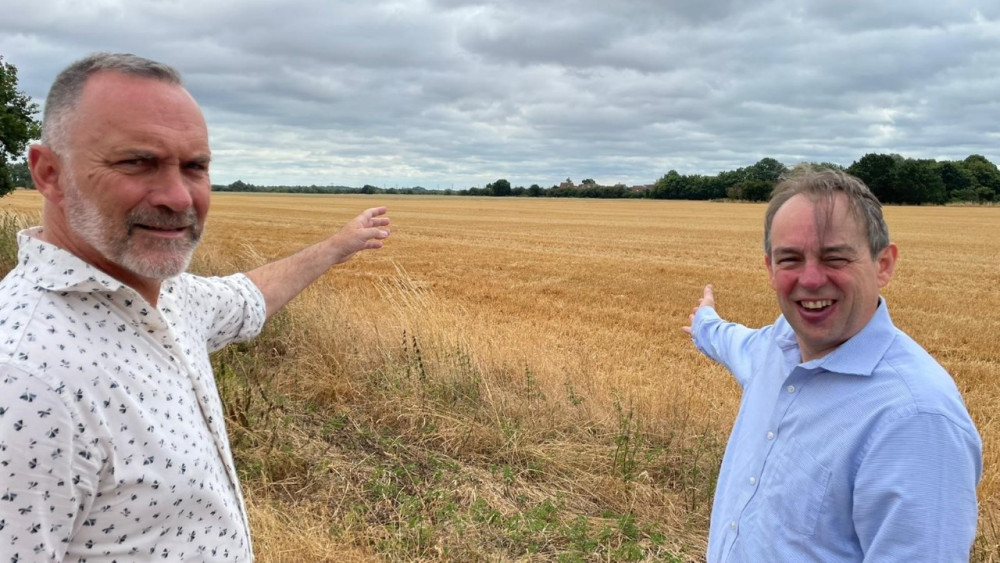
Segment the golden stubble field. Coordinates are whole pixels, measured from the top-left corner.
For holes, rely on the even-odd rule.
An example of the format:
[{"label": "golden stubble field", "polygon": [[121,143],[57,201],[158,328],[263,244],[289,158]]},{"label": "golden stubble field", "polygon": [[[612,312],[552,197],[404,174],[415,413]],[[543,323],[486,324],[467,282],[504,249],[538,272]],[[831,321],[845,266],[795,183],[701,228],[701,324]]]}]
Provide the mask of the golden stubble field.
[{"label": "golden stubble field", "polygon": [[[332,196],[217,193],[213,197],[204,248],[236,254],[251,249],[263,259],[278,258],[330,233],[367,206],[388,205],[394,231],[385,249],[360,255],[327,275],[314,291],[352,295],[374,324],[393,315],[398,304],[376,289],[404,278],[407,287],[433,297],[434,306],[446,311],[450,330],[472,345],[479,355],[530,369],[545,392],[560,394],[571,388],[599,403],[625,398],[651,423],[681,417],[726,436],[738,406],[739,392],[724,370],[700,356],[681,329],[706,283],[714,283],[720,315],[753,327],[768,323],[779,314],[764,271],[761,242],[764,205],[711,202],[446,197],[442,196]],[[900,255],[894,279],[884,292],[895,323],[929,350],[953,375],[984,438],[984,476],[980,487],[981,527],[1000,525],[999,427],[995,414],[1000,407],[1000,236],[1000,207],[888,207],[885,212]],[[19,191],[0,200],[0,209],[38,210],[42,203],[36,192]]]}]

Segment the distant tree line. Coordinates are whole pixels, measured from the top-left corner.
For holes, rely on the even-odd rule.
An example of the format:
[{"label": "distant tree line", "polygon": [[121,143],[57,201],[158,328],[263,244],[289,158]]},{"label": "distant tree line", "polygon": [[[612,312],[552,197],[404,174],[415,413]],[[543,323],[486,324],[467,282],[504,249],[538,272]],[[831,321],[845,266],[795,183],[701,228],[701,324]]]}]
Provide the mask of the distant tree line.
[{"label": "distant tree line", "polygon": [[408,195],[437,193],[419,186],[404,188],[381,188],[367,184],[360,188],[355,187],[331,185],[325,186],[312,185],[306,186],[290,186],[286,185],[270,186],[257,185],[246,183],[240,180],[227,185],[212,184],[212,191],[225,192],[257,192],[323,194],[404,194]]},{"label": "distant tree line", "polygon": [[[750,166],[712,175],[682,175],[673,169],[650,185],[628,186],[621,184],[610,186],[599,185],[592,179],[586,179],[578,184],[568,178],[560,184],[545,188],[535,184],[528,187],[512,186],[508,180],[500,179],[485,186],[458,190],[431,190],[420,186],[401,188],[383,188],[367,184],[360,188],[335,185],[324,186],[256,185],[239,180],[227,185],[212,185],[213,192],[258,192],[324,194],[394,194],[417,195],[434,194],[505,197],[641,198],[687,200],[716,200],[767,201],[774,186],[789,169],[774,158],[765,158]],[[832,163],[813,163],[813,166],[841,169],[862,179],[882,202],[888,204],[927,204],[1000,202],[1000,169],[982,155],[971,155],[963,160],[949,161],[905,158],[897,154],[869,153],[846,168]],[[33,188],[30,172],[24,161],[7,164],[10,185]]]},{"label": "distant tree line", "polygon": [[[9,183],[8,184],[11,188],[20,187],[31,189],[35,188],[28,164],[23,160],[8,164]],[[3,189],[0,192],[6,193]],[[4,181],[0,179],[0,184]]]},{"label": "distant tree line", "polygon": [[[858,177],[870,187],[881,202],[889,204],[942,204],[952,202],[987,202],[1000,201],[1000,169],[982,155],[972,155],[963,160],[951,161],[905,158],[897,154],[869,153],[846,168],[834,163],[810,163],[813,167],[840,169]],[[651,185],[627,187],[621,184],[610,186],[597,185],[593,180],[584,180],[579,186],[569,180],[547,189],[534,185],[528,188],[510,186],[508,180],[502,179],[485,186],[456,192],[460,195],[486,196],[562,197],[619,198],[627,197],[661,199],[766,201],[782,176],[790,170],[774,158],[764,158],[753,165],[712,175],[682,175],[673,169]]]},{"label": "distant tree line", "polygon": [[[534,184],[528,187],[514,186],[506,179],[499,179],[484,186],[458,190],[430,190],[419,186],[410,188],[383,188],[367,185],[360,188],[344,186],[256,186],[239,180],[228,185],[213,185],[213,191],[339,194],[438,194],[472,196],[511,197],[639,198],[692,200],[715,200],[766,201],[777,183],[790,169],[776,159],[767,157],[753,165],[712,175],[683,175],[673,169],[650,185],[630,186],[619,184],[610,186],[600,185],[591,178],[577,184],[570,179],[547,188]],[[809,164],[815,167],[845,170],[863,180],[884,204],[942,204],[952,202],[1000,202],[1000,169],[982,155],[972,155],[963,160],[951,161],[905,158],[897,154],[869,153],[847,167],[827,162]]]}]

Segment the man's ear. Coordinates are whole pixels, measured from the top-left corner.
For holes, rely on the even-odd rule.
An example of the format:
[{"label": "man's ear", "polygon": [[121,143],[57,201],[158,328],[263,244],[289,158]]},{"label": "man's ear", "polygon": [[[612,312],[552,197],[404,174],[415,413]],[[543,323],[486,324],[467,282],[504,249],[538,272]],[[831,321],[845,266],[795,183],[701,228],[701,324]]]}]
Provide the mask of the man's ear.
[{"label": "man's ear", "polygon": [[890,243],[887,247],[880,252],[876,258],[877,278],[879,287],[885,287],[890,281],[894,271],[894,267],[898,256],[898,248],[894,243]]},{"label": "man's ear", "polygon": [[58,155],[50,148],[43,145],[38,144],[30,146],[28,154],[28,164],[36,189],[49,201],[55,204],[61,203],[63,196],[63,187],[60,182],[62,163]]}]

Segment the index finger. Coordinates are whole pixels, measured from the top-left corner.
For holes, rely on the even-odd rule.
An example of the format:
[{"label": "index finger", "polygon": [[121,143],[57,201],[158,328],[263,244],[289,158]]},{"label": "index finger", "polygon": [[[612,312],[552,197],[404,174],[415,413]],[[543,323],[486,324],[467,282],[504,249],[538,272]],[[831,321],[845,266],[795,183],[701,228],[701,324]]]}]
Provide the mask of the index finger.
[{"label": "index finger", "polygon": [[712,284],[707,284],[703,291],[703,296],[701,299],[700,305],[705,306],[714,307],[715,302],[714,297],[714,289]]}]

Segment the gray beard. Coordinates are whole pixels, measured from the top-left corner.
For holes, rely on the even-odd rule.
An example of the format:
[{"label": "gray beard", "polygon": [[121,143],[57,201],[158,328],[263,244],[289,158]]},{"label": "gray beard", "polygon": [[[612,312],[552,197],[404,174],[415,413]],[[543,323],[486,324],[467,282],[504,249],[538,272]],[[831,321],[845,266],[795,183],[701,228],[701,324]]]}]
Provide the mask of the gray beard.
[{"label": "gray beard", "polygon": [[[181,274],[187,269],[202,233],[194,209],[190,208],[182,212],[176,212],[161,208],[136,208],[127,215],[125,224],[116,224],[108,217],[90,200],[84,197],[73,183],[65,191],[65,204],[67,223],[72,230],[108,260],[141,277],[162,280]],[[158,240],[144,236],[141,242],[132,235],[136,225],[143,225],[170,228],[190,226],[189,236],[183,238]]]}]

